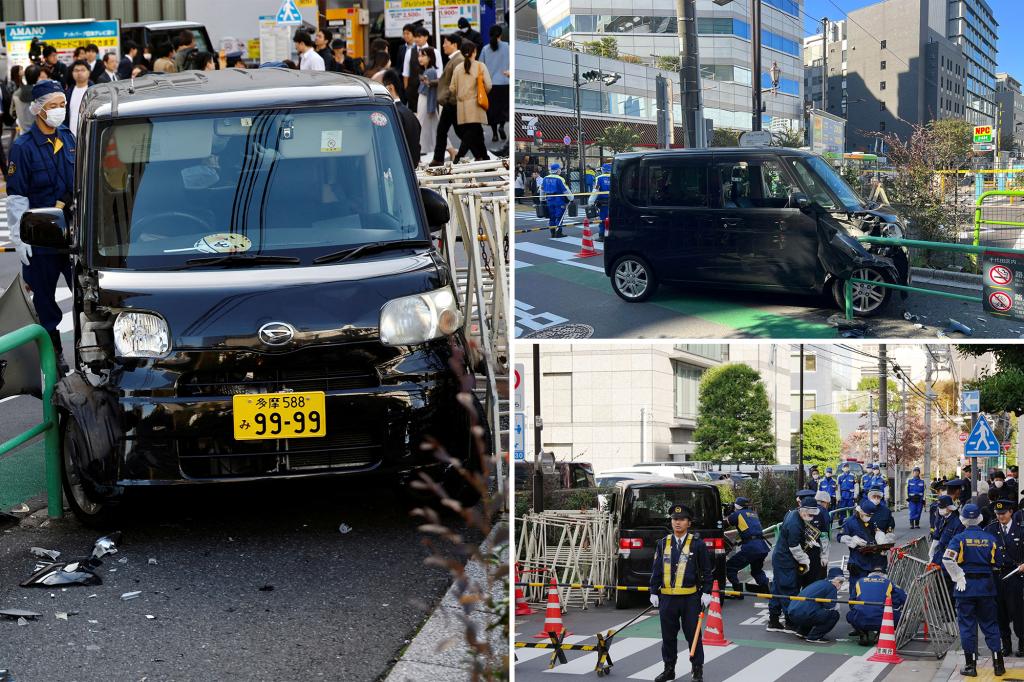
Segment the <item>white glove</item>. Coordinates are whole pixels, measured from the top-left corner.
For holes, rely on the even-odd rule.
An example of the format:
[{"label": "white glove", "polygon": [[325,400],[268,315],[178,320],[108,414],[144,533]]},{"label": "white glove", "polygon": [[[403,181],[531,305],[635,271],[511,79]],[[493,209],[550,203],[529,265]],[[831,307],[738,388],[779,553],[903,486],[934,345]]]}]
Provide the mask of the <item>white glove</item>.
[{"label": "white glove", "polygon": [[956,591],[960,591],[962,592],[966,590],[966,579],[965,575],[960,575],[962,576],[957,577],[955,581],[955,587]]},{"label": "white glove", "polygon": [[650,597],[650,601],[651,605],[655,608],[659,608],[659,596],[655,594],[651,594]]},{"label": "white glove", "polygon": [[885,533],[885,544],[895,544],[896,540],[896,536],[895,533]]},{"label": "white glove", "polygon": [[886,533],[881,530],[875,530],[875,540],[876,544],[886,544]]},{"label": "white glove", "polygon": [[827,568],[829,562],[829,558],[826,552],[822,552],[821,559],[821,563],[822,567]]},{"label": "white glove", "polygon": [[936,549],[939,545],[939,540],[932,540],[930,544],[928,554],[929,558],[934,557]]},{"label": "white glove", "polygon": [[29,266],[32,253],[32,247],[29,245],[22,242],[17,242],[15,245],[15,249],[19,256],[21,261],[24,266]]},{"label": "white glove", "polygon": [[866,546],[869,543],[865,539],[859,536],[852,536],[853,540],[855,546],[860,547]]},{"label": "white glove", "polygon": [[853,549],[857,547],[856,539],[857,540],[857,536],[849,535],[844,535],[840,537],[840,542],[848,547],[848,548]]},{"label": "white glove", "polygon": [[701,600],[702,608],[706,609],[712,601],[712,596],[709,594],[701,594]]}]

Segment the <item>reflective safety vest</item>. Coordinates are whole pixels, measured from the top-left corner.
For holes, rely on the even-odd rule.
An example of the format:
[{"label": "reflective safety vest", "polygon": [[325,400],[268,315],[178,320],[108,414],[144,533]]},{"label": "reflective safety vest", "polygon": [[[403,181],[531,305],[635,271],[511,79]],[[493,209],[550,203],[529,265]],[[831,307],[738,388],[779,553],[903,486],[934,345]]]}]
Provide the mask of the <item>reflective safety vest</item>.
[{"label": "reflective safety vest", "polygon": [[676,570],[676,575],[674,583],[671,578],[672,539],[673,535],[667,535],[663,555],[663,582],[660,592],[664,595],[687,595],[694,594],[697,590],[697,586],[686,587],[682,586],[687,564],[691,556],[690,547],[693,536],[691,532],[687,537],[682,548]]}]

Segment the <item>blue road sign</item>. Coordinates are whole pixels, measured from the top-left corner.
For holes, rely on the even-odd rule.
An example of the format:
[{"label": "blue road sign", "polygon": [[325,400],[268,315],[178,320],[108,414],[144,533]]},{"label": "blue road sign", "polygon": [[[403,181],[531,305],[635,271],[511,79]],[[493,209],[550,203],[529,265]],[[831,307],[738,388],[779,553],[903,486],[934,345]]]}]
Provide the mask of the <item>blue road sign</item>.
[{"label": "blue road sign", "polygon": [[1001,446],[988,421],[984,415],[980,415],[965,443],[965,457],[992,457],[1000,455]]},{"label": "blue road sign", "polygon": [[514,461],[525,461],[525,414],[520,412],[515,413],[514,434]]},{"label": "blue road sign", "polygon": [[980,412],[980,390],[975,390],[971,391],[961,391],[961,413],[975,413]]},{"label": "blue road sign", "polygon": [[302,16],[293,0],[284,0],[276,16],[277,23],[282,24],[302,24]]}]

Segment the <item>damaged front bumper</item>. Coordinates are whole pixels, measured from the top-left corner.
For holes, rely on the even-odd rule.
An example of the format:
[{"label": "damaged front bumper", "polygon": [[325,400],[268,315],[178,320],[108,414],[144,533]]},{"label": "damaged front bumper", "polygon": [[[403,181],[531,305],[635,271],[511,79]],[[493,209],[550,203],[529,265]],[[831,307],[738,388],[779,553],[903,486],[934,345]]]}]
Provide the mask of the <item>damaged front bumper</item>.
[{"label": "damaged front bumper", "polygon": [[[851,279],[858,270],[871,269],[882,272],[888,282],[909,286],[910,282],[909,256],[906,248],[898,246],[867,248],[844,228],[841,223],[833,219],[819,219],[818,224],[818,258],[829,278],[841,280]],[[900,292],[905,299],[906,292]]]}]

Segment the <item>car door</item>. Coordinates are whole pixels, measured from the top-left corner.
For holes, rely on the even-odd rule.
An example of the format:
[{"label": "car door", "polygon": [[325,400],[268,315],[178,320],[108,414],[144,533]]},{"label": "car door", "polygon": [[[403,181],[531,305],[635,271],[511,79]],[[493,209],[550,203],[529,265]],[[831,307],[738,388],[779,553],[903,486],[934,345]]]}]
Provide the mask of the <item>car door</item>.
[{"label": "car door", "polygon": [[643,170],[646,201],[638,219],[649,228],[648,250],[647,254],[658,276],[664,280],[701,280],[709,225],[708,192],[708,162],[706,158],[692,158],[688,156],[653,155],[644,161]]}]

